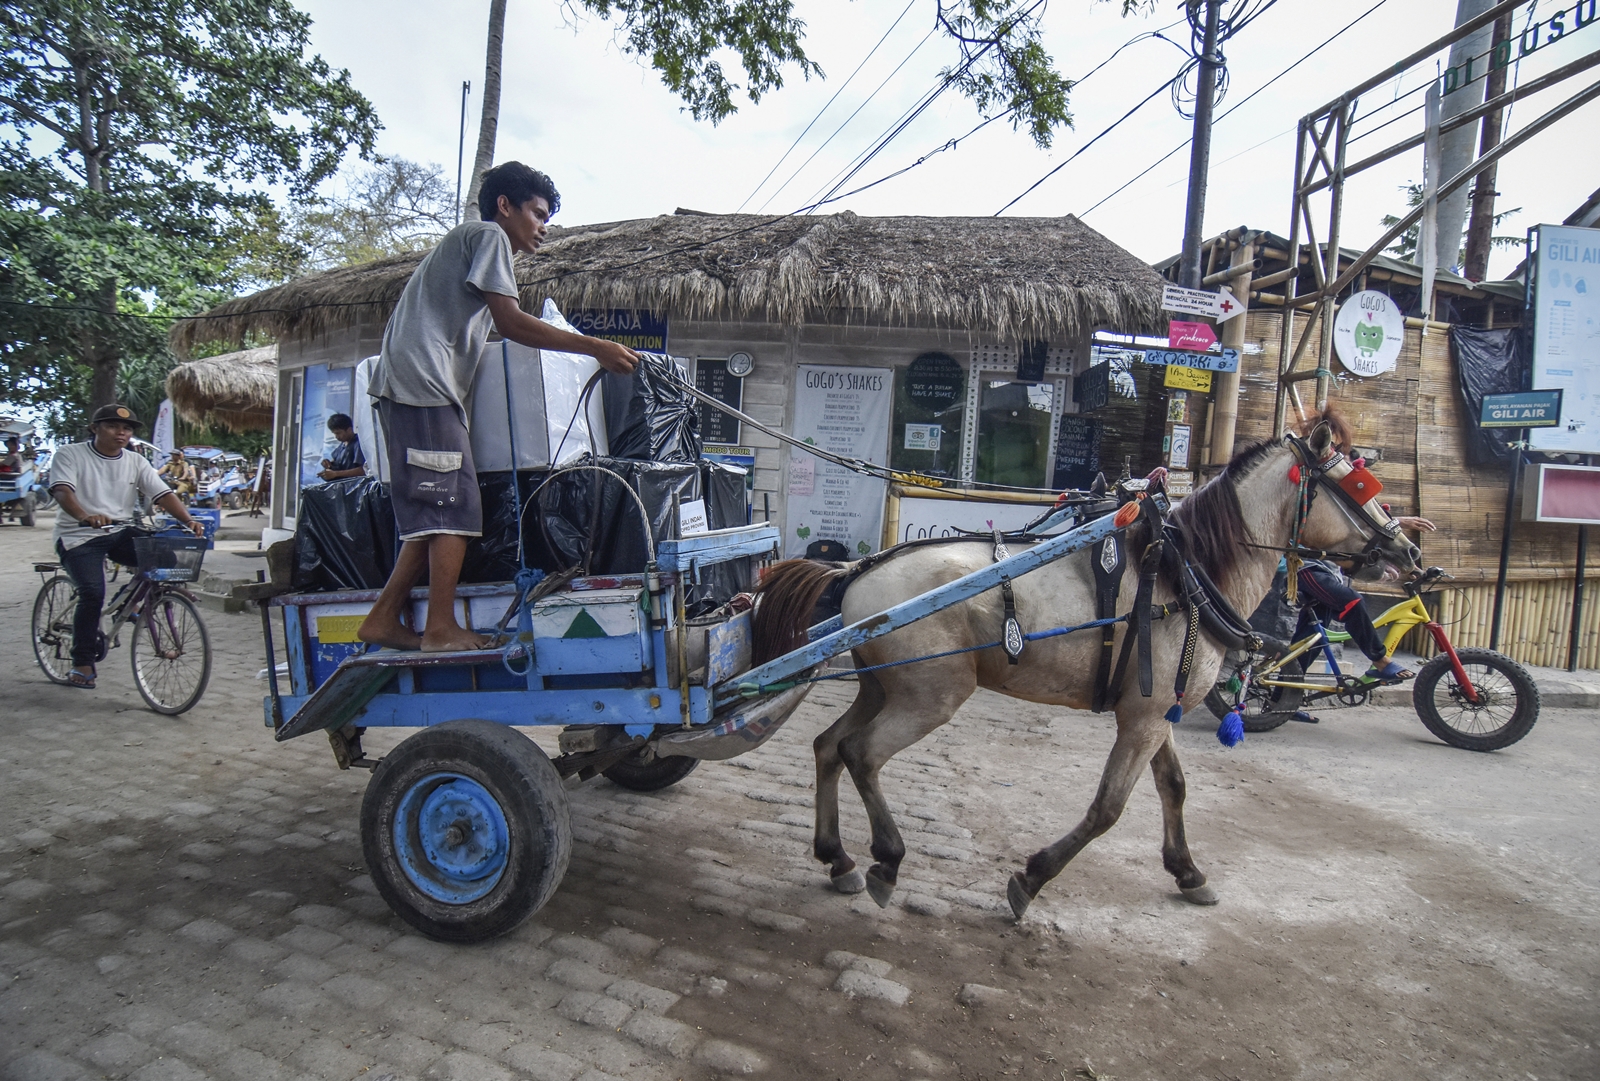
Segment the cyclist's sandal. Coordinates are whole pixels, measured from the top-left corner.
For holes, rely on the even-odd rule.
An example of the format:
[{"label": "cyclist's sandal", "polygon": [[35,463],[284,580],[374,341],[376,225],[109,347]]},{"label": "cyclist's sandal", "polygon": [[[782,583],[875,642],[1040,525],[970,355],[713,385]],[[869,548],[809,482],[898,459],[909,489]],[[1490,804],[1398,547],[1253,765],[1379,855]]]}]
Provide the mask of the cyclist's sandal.
[{"label": "cyclist's sandal", "polygon": [[95,689],[96,676],[82,673],[74,669],[69,671],[66,685],[73,687],[85,689]]},{"label": "cyclist's sandal", "polygon": [[1415,678],[1415,673],[1400,666],[1396,661],[1391,660],[1381,668],[1376,665],[1371,666],[1364,676],[1365,679],[1374,680],[1386,683],[1398,683]]}]

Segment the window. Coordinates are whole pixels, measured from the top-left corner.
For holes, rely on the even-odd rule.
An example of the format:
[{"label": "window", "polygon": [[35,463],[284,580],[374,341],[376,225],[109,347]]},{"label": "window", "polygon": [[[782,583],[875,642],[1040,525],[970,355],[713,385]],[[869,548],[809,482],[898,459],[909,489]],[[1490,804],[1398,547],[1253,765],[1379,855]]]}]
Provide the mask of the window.
[{"label": "window", "polygon": [[1042,489],[1050,485],[1052,432],[1055,415],[1055,386],[1054,382],[1028,383],[985,376],[979,387],[974,480],[983,483]]},{"label": "window", "polygon": [[965,416],[966,374],[956,360],[944,353],[930,352],[895,370],[893,416],[890,445],[890,465],[892,469],[939,477],[952,477],[958,474]]}]

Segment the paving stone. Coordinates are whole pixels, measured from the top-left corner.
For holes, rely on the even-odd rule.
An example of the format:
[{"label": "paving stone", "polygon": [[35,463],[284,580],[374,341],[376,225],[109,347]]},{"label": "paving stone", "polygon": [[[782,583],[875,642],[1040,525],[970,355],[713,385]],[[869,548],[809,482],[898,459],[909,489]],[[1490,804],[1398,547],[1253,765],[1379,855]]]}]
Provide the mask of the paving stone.
[{"label": "paving stone", "polygon": [[343,1041],[325,1036],[318,1036],[306,1042],[289,1057],[289,1061],[314,1077],[323,1078],[354,1078],[372,1064],[366,1054],[351,1047],[347,1047]]},{"label": "paving stone", "polygon": [[321,1011],[328,1000],[320,993],[308,985],[292,982],[284,982],[265,988],[255,996],[258,1001],[283,1015],[303,1019]]},{"label": "paving stone", "polygon": [[53,891],[50,884],[36,879],[24,878],[7,883],[0,887],[0,896],[19,902],[31,902],[39,900]]},{"label": "paving stone", "polygon": [[561,1016],[573,1022],[582,1022],[584,1015],[602,996],[594,992],[578,991],[573,991],[564,996],[557,1005],[556,1012]]},{"label": "paving stone", "polygon": [[679,1059],[688,1057],[698,1042],[698,1033],[688,1025],[646,1012],[636,1012],[622,1027],[623,1034],[645,1046]]},{"label": "paving stone", "polygon": [[631,980],[619,980],[607,986],[604,992],[609,996],[638,1009],[658,1013],[664,1013],[679,1001],[680,996],[672,992]]},{"label": "paving stone", "polygon": [[334,977],[321,985],[322,990],[342,1001],[364,1010],[378,1006],[390,997],[392,990],[387,984],[359,975],[346,973]]},{"label": "paving stone", "polygon": [[238,932],[227,925],[211,919],[202,918],[193,921],[178,929],[177,934],[206,945],[217,946],[237,937]]},{"label": "paving stone", "polygon": [[445,1054],[449,1049],[442,1044],[405,1032],[381,1032],[361,1037],[359,1041],[353,1041],[353,1047],[381,1062],[389,1064],[414,1075],[419,1074]]},{"label": "paving stone", "polygon": [[602,991],[616,979],[614,974],[607,973],[592,965],[579,961],[564,958],[556,961],[550,965],[545,974],[548,978],[582,991],[597,992]]},{"label": "paving stone", "polygon": [[254,1049],[242,1047],[232,1051],[217,1063],[215,1073],[241,1081],[294,1081],[299,1072],[289,1066]]},{"label": "paving stone", "polygon": [[615,953],[608,947],[600,942],[574,935],[562,935],[552,938],[544,944],[544,948],[562,957],[578,960],[600,968],[609,968],[614,971],[619,962]]},{"label": "paving stone", "polygon": [[314,957],[328,952],[343,944],[345,940],[338,935],[302,924],[289,931],[276,937],[273,941],[288,948]]},{"label": "paving stone", "polygon": [[970,1007],[999,1005],[1014,1000],[1014,993],[998,988],[976,983],[968,983],[962,985],[957,994],[957,1000],[960,1004]]},{"label": "paving stone", "polygon": [[92,1064],[106,1071],[124,1072],[143,1064],[156,1056],[156,1050],[144,1042],[124,1032],[114,1032],[94,1040],[82,1047],[78,1054]]},{"label": "paving stone", "polygon": [[512,1067],[534,1081],[573,1081],[588,1068],[585,1063],[564,1053],[531,1043],[523,1043],[512,1048],[502,1056]]},{"label": "paving stone", "polygon": [[746,915],[747,921],[756,926],[789,934],[798,934],[807,930],[808,924],[804,918],[761,908],[750,908]]},{"label": "paving stone", "polygon": [[600,935],[600,941],[619,954],[638,959],[649,959],[662,945],[657,939],[630,930],[624,927],[611,927]]},{"label": "paving stone", "polygon": [[613,1031],[620,1029],[634,1011],[629,1005],[614,998],[602,995],[584,1013],[581,1019],[584,1023]]},{"label": "paving stone", "polygon": [[827,967],[837,970],[854,970],[881,977],[886,976],[894,967],[888,962],[842,950],[828,951],[824,958],[824,963]]},{"label": "paving stone", "polygon": [[929,894],[919,893],[907,893],[904,898],[903,903],[904,907],[913,912],[936,918],[943,918],[950,915],[952,907],[949,903]]},{"label": "paving stone", "polygon": [[288,951],[277,945],[256,938],[242,937],[229,943],[224,952],[229,956],[250,965],[265,967],[275,963],[287,955]]},{"label": "paving stone", "polygon": [[973,858],[973,852],[969,849],[962,848],[941,844],[925,844],[918,846],[917,851],[923,854],[937,859],[953,861],[967,861]]},{"label": "paving stone", "polygon": [[205,1073],[179,1058],[168,1056],[155,1059],[130,1075],[130,1081],[209,1081]]},{"label": "paving stone", "polygon": [[350,919],[349,914],[334,907],[316,904],[298,906],[288,914],[290,919],[300,923],[308,924],[330,931],[335,930]]},{"label": "paving stone", "polygon": [[49,1052],[40,1050],[23,1054],[0,1067],[0,1081],[78,1081],[89,1076],[85,1070],[76,1063]]},{"label": "paving stone", "polygon": [[879,1000],[903,1007],[910,998],[910,989],[902,984],[855,969],[843,970],[834,984],[834,989],[849,996]]},{"label": "paving stone", "polygon": [[664,967],[693,974],[703,974],[715,971],[719,963],[713,958],[688,950],[676,947],[667,947],[660,950],[655,957],[656,963]]},{"label": "paving stone", "polygon": [[428,1068],[424,1076],[439,1081],[515,1081],[515,1075],[509,1070],[484,1057],[463,1051],[452,1051]]},{"label": "paving stone", "polygon": [[234,1043],[222,1034],[197,1021],[189,1021],[171,1027],[159,1037],[161,1043],[190,1061],[204,1064],[220,1059],[234,1048]]},{"label": "paving stone", "polygon": [[337,973],[337,969],[327,962],[298,953],[292,953],[273,967],[272,971],[286,979],[299,981],[308,984],[320,984],[332,978]]},{"label": "paving stone", "polygon": [[702,1042],[693,1053],[694,1061],[718,1072],[741,1075],[763,1072],[768,1067],[765,1059],[754,1051],[724,1040],[710,1039]]},{"label": "paving stone", "polygon": [[736,919],[744,918],[747,910],[743,904],[731,898],[713,894],[697,894],[690,899],[695,908],[708,913]]},{"label": "paving stone", "polygon": [[117,934],[127,928],[127,921],[114,913],[107,911],[101,911],[88,914],[79,918],[75,923],[87,934],[106,936]]}]

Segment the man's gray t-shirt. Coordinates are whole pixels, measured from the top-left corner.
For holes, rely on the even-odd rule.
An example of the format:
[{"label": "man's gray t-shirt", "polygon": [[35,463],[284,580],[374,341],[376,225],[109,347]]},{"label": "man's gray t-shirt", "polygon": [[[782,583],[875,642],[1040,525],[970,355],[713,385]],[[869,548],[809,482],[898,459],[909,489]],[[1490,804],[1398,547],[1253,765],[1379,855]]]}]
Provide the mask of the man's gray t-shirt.
[{"label": "man's gray t-shirt", "polygon": [[470,398],[482,350],[493,323],[484,294],[518,296],[509,237],[497,224],[481,221],[464,223],[449,232],[423,260],[407,284],[384,333],[381,354],[368,387],[369,395],[412,406],[455,405],[465,418],[470,416]]}]

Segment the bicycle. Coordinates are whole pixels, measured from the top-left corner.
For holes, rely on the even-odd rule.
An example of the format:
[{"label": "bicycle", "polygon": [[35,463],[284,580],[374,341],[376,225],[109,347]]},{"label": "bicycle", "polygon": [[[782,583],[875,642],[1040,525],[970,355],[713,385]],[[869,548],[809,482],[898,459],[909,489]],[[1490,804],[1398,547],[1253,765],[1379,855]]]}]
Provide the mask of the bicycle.
[{"label": "bicycle", "polygon": [[[98,634],[96,661],[104,660],[111,649],[119,647],[123,625],[134,625],[129,659],[138,691],[152,710],[165,715],[180,715],[197,704],[206,689],[213,663],[210,639],[193,597],[182,585],[198,578],[207,542],[186,531],[168,530],[134,537],[138,568],[107,602]],[[33,565],[43,582],[33,607],[32,638],[36,660],[50,681],[67,685],[72,667],[73,620],[79,591],[57,562],[37,562]],[[123,567],[114,563],[109,582],[115,582]],[[110,528],[123,528],[129,523],[114,523]]]},{"label": "bicycle", "polygon": [[[1408,597],[1373,619],[1374,626],[1385,630],[1385,650],[1391,656],[1405,634],[1418,625],[1427,629],[1441,653],[1423,666],[1413,683],[1413,705],[1427,729],[1444,742],[1464,750],[1487,751],[1505,748],[1525,737],[1537,721],[1541,701],[1536,684],[1521,664],[1498,652],[1479,648],[1454,648],[1443,626],[1434,621],[1421,597],[1428,586],[1451,577],[1435,566],[1404,587]],[[1268,732],[1295,718],[1305,704],[1334,698],[1347,707],[1365,705],[1373,689],[1389,682],[1375,677],[1347,675],[1340,668],[1331,645],[1351,640],[1349,634],[1329,631],[1313,618],[1313,632],[1277,656],[1229,654],[1219,679],[1206,698],[1206,704],[1220,720],[1238,704],[1245,732]],[[1319,648],[1325,657],[1332,682],[1284,669]]]}]

